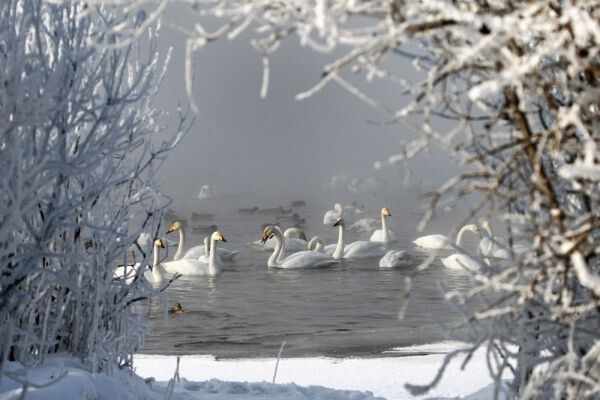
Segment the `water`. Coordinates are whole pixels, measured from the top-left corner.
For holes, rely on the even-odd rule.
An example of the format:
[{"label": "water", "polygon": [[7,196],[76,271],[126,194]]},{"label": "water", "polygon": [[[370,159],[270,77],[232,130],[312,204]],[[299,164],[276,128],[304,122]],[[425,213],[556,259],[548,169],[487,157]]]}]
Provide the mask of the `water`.
[{"label": "water", "polygon": [[[379,199],[366,202],[367,212],[363,217],[378,217],[381,206],[388,206],[393,214],[388,223],[399,239],[390,248],[407,249],[414,260],[414,266],[394,269],[379,269],[379,259],[345,261],[332,267],[306,270],[287,270],[267,268],[266,262],[270,252],[260,251],[244,244],[261,238],[263,223],[275,223],[274,215],[245,215],[238,213],[238,208],[289,206],[294,198],[284,196],[264,198],[245,196],[221,197],[209,200],[179,199],[172,205],[176,213],[188,221],[186,235],[187,247],[201,243],[204,234],[194,234],[189,226],[216,224],[228,241],[224,247],[241,251],[223,273],[216,277],[189,276],[180,278],[167,291],[169,304],[178,301],[189,312],[164,318],[164,299],[154,300],[147,318],[153,332],[148,335],[142,352],[154,354],[211,354],[221,357],[250,357],[275,356],[282,342],[287,341],[285,356],[376,356],[393,347],[425,343],[444,339],[438,323],[454,323],[459,317],[442,300],[439,283],[450,289],[464,289],[469,287],[469,274],[445,269],[438,260],[415,279],[406,318],[398,320],[405,279],[428,254],[413,248],[411,241],[419,236],[414,228],[422,213],[422,201],[406,196],[399,199]],[[306,230],[310,237],[317,234],[328,244],[337,241],[337,228],[323,226],[322,217],[325,210],[333,207],[333,201],[326,199],[305,199],[308,206],[294,209],[307,221]],[[441,215],[434,223],[432,232],[447,232],[455,218],[451,215]],[[212,220],[191,222],[190,215],[194,212],[213,214]],[[368,239],[367,233],[357,234],[347,232],[347,242]],[[175,251],[170,249],[169,258]],[[284,222],[282,228],[290,226]]]}]

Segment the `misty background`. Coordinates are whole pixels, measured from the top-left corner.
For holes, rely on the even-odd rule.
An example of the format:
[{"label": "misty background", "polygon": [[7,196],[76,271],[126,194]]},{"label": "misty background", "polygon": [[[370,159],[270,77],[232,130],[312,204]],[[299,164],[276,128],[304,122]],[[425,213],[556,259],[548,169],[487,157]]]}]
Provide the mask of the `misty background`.
[{"label": "misty background", "polygon": [[[270,83],[266,99],[259,98],[262,76],[261,56],[250,44],[248,32],[232,41],[220,40],[210,43],[196,54],[195,66],[194,97],[200,111],[190,132],[167,159],[159,173],[159,179],[164,192],[176,199],[195,197],[203,184],[208,184],[221,194],[273,194],[279,192],[309,196],[314,195],[337,174],[344,173],[351,178],[377,178],[385,181],[389,196],[409,190],[420,191],[424,182],[429,190],[455,173],[457,169],[446,154],[437,148],[411,161],[412,179],[409,186],[403,186],[404,167],[387,165],[376,171],[373,162],[386,160],[388,156],[399,153],[403,142],[416,138],[416,134],[399,123],[389,124],[390,116],[382,111],[372,108],[333,82],[310,98],[300,101],[294,100],[295,95],[313,86],[319,79],[323,66],[342,53],[322,54],[301,46],[293,35],[270,59]],[[169,7],[163,18],[159,42],[163,55],[173,46],[173,54],[156,106],[171,113],[164,121],[169,128],[165,134],[172,135],[178,103],[187,107],[188,101],[185,92],[184,50],[186,37],[179,29],[191,29],[197,18],[187,6],[179,4]],[[371,96],[390,106],[399,107],[405,103],[400,86],[379,80],[365,82],[363,74],[352,77],[344,75]],[[420,78],[408,59],[397,56],[397,74],[413,81]],[[210,30],[219,25],[206,24],[206,29]]]}]

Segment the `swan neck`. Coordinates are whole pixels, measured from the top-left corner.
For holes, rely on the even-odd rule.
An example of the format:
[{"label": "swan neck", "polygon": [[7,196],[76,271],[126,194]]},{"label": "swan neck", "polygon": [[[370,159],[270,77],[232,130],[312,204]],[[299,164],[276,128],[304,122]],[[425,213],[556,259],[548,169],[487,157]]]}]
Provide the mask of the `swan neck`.
[{"label": "swan neck", "polygon": [[389,238],[387,226],[387,220],[386,216],[382,213],[381,215],[381,219],[383,238],[383,242],[388,242],[389,240]]},{"label": "swan neck", "polygon": [[464,234],[467,230],[468,228],[467,226],[463,226],[458,233],[456,241],[456,245],[460,247],[461,245],[462,247],[462,241]]},{"label": "swan neck", "polygon": [[179,233],[179,241],[177,251],[174,256],[174,260],[178,260],[179,259],[183,256],[185,244],[185,237],[184,228],[180,227],[178,231]]},{"label": "swan neck", "polygon": [[268,267],[273,267],[278,265],[281,255],[285,249],[285,245],[283,235],[281,231],[278,227],[274,227],[275,243],[275,248],[268,261]]},{"label": "swan neck", "polygon": [[209,238],[207,237],[205,237],[204,240],[204,254],[206,258],[209,258],[210,250]]},{"label": "swan neck", "polygon": [[156,244],[154,244],[153,253],[153,262],[152,267],[156,267],[158,265],[159,259],[159,255],[160,247]]},{"label": "swan neck", "polygon": [[216,259],[216,254],[217,242],[215,239],[211,238],[210,242],[210,246],[208,262],[208,266],[209,274],[215,274],[216,272],[216,267],[215,263]]},{"label": "swan neck", "polygon": [[338,241],[336,247],[336,248],[333,254],[333,258],[337,259],[341,259],[343,257],[344,247],[344,227],[341,223],[338,227],[339,230],[338,235]]}]

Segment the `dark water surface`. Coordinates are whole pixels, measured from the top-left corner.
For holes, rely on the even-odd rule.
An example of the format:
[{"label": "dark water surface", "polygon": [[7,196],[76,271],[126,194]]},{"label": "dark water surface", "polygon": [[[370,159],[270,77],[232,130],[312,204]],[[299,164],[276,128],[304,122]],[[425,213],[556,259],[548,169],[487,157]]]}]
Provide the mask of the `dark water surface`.
[{"label": "dark water surface", "polygon": [[[362,199],[366,207],[363,217],[378,218],[380,208],[387,205],[394,216],[389,218],[389,225],[399,240],[388,248],[408,250],[414,261],[413,266],[394,269],[379,269],[379,259],[357,260],[344,260],[341,264],[319,269],[289,270],[266,268],[269,252],[257,250],[244,244],[261,238],[263,224],[276,222],[274,214],[243,215],[238,212],[238,208],[290,206],[292,200],[306,200],[307,206],[294,209],[307,221],[306,230],[310,238],[317,234],[328,244],[337,241],[337,229],[322,225],[323,213],[334,205],[331,199],[318,200],[295,197],[224,196],[206,200],[190,199],[176,200],[171,208],[189,224],[186,234],[187,247],[199,244],[205,235],[192,232],[194,226],[215,224],[227,239],[226,248],[241,251],[218,277],[185,276],[176,281],[167,291],[168,303],[180,302],[189,313],[164,317],[164,299],[154,300],[147,318],[152,329],[141,352],[153,354],[211,354],[221,357],[243,357],[276,356],[282,342],[287,341],[285,356],[376,356],[393,347],[431,342],[443,339],[438,323],[454,323],[459,317],[443,302],[439,289],[440,283],[449,289],[465,289],[469,287],[469,274],[445,269],[438,260],[414,280],[409,308],[403,321],[398,319],[405,279],[428,254],[414,248],[411,241],[418,237],[415,227],[422,213],[424,201],[408,196],[392,199]],[[456,210],[438,216],[426,233],[447,233],[454,223]],[[191,221],[192,212],[213,214],[212,220]],[[347,233],[345,241],[368,240],[368,234]],[[476,238],[464,236],[472,247]],[[289,227],[290,222],[281,222],[282,229]],[[170,258],[175,251],[170,249]]]}]

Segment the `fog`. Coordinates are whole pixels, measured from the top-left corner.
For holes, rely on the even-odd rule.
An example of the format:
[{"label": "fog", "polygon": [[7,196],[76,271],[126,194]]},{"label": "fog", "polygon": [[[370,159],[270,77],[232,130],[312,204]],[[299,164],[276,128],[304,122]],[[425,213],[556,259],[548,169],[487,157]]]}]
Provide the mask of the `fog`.
[{"label": "fog", "polygon": [[[209,184],[221,193],[254,193],[287,192],[291,194],[317,191],[336,174],[345,173],[351,178],[377,178],[385,181],[390,192],[408,190],[402,186],[403,171],[397,166],[388,166],[376,171],[373,164],[399,152],[402,142],[415,138],[415,134],[399,123],[389,124],[390,115],[369,106],[333,82],[315,95],[303,101],[294,100],[294,96],[316,84],[324,66],[335,54],[322,55],[299,45],[295,37],[290,38],[270,59],[271,71],[268,97],[261,99],[262,64],[260,56],[249,43],[249,37],[242,36],[233,41],[223,40],[211,43],[197,54],[195,66],[194,97],[200,110],[192,129],[163,165],[160,175],[163,190],[175,198],[194,196],[203,184]],[[185,7],[181,6],[166,13],[160,38],[160,46],[163,54],[173,45],[173,56],[156,105],[172,114],[165,119],[169,135],[174,131],[173,117],[178,103],[187,106],[184,75],[184,56],[185,36],[173,27],[192,26]],[[445,153],[435,149],[411,163],[413,191],[424,182],[430,186],[450,176],[456,171]],[[380,81],[367,84],[361,76],[349,77],[369,93],[389,105],[398,107],[408,100],[401,96],[399,86]],[[400,75],[410,80],[419,79],[409,61],[398,56],[396,61]]]}]

